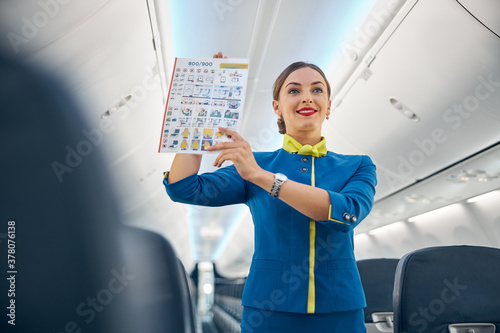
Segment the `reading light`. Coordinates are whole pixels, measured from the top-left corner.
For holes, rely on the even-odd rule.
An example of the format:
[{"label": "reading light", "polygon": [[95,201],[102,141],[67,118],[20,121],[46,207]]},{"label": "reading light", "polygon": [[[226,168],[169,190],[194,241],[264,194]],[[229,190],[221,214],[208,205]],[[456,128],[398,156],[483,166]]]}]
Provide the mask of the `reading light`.
[{"label": "reading light", "polygon": [[392,96],[389,100],[392,106],[407,118],[415,122],[419,122],[421,120],[420,119],[416,114],[400,101],[397,99],[393,97]]},{"label": "reading light", "polygon": [[447,177],[446,181],[453,183],[463,183],[468,181],[473,180],[480,182],[486,182],[494,180],[499,178],[499,173],[487,173],[486,171],[478,169],[469,169],[467,170],[463,170],[459,173],[455,174],[451,174]]},{"label": "reading light", "polygon": [[439,196],[435,197],[427,197],[422,195],[416,194],[410,194],[405,196],[404,195],[403,199],[406,203],[413,204],[417,203],[428,204],[433,202],[442,201],[444,197]]},{"label": "reading light", "polygon": [[133,95],[129,94],[110,107],[110,108],[101,115],[101,118],[107,118],[114,114],[115,113],[128,102],[129,102]]}]

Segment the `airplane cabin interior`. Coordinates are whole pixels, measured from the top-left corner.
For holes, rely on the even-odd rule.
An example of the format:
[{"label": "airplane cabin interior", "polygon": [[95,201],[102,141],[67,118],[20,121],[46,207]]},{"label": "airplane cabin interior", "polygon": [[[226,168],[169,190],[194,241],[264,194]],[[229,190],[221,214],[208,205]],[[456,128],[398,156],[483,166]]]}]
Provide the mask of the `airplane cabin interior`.
[{"label": "airplane cabin interior", "polygon": [[[239,333],[243,315],[242,296],[254,253],[255,235],[252,215],[244,204],[210,208],[173,202],[162,184],[176,154],[157,152],[177,58],[210,58],[220,50],[227,58],[248,60],[248,83],[238,131],[254,152],[274,151],[283,147],[273,108],[273,82],[286,66],[299,60],[314,63],[323,70],[331,86],[331,114],[321,127],[329,150],[342,155],[368,155],[376,166],[377,181],[373,206],[368,216],[352,230],[354,254],[367,305],[364,309],[366,332],[493,333],[500,329],[500,69],[500,1],[496,0],[115,0],[45,0],[21,1],[5,0],[0,3],[0,104],[5,120],[1,122],[2,187],[0,228],[2,332],[140,332]],[[204,153],[199,174],[213,172],[217,153]],[[261,318],[254,317],[253,332],[258,333]]]}]

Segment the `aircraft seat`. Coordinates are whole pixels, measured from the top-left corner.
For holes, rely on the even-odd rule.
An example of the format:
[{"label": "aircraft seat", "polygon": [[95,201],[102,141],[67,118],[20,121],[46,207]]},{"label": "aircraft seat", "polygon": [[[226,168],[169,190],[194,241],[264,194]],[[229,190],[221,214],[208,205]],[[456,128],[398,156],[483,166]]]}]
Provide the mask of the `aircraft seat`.
[{"label": "aircraft seat", "polygon": [[394,292],[394,324],[395,332],[441,333],[445,332],[456,333],[466,332],[485,333],[495,332],[500,326],[500,285],[499,281],[500,271],[500,249],[477,246],[443,246],[426,248],[411,252],[402,257],[396,269]]},{"label": "aircraft seat", "polygon": [[379,258],[375,259],[357,260],[357,264],[366,298],[367,306],[364,310],[365,316],[365,324],[367,328],[367,333],[388,332],[393,332],[393,300],[392,296],[394,285],[394,278],[396,269],[399,259],[394,259]]},{"label": "aircraft seat", "polygon": [[154,232],[133,227],[125,227],[122,233],[123,247],[130,274],[136,277],[129,289],[131,299],[133,299],[139,325],[145,332],[165,332],[196,333],[197,327],[195,309],[189,288],[186,272],[182,263],[177,257],[171,244],[162,236]]},{"label": "aircraft seat", "polygon": [[0,178],[0,203],[0,253],[7,263],[7,251],[11,256],[10,268],[3,271],[0,288],[6,295],[0,298],[3,318],[0,324],[0,332],[38,332],[149,333],[173,332],[177,333],[194,332],[185,275],[170,244],[162,236],[146,231],[124,226],[101,147],[92,143],[85,134],[93,130],[83,117],[78,105],[64,89],[62,84],[46,73],[0,54],[0,105],[3,117],[0,127],[0,154],[2,158]]},{"label": "aircraft seat", "polygon": [[[120,215],[100,147],[91,144],[82,132],[91,129],[83,119],[79,107],[63,88],[60,82],[38,68],[0,54],[0,105],[2,117],[0,124],[0,154],[2,158],[0,178],[0,252],[5,264],[0,281],[2,317],[0,331],[37,332],[137,332],[131,307],[123,292],[132,284],[123,258],[117,233],[120,228]],[[7,273],[7,245],[12,260]],[[13,291],[7,296],[8,289]]]},{"label": "aircraft seat", "polygon": [[240,331],[240,326],[242,318],[243,307],[241,304],[243,289],[247,278],[231,279],[218,278],[215,284],[214,315],[214,323],[219,330],[225,332],[236,333]]},{"label": "aircraft seat", "polygon": [[185,277],[181,280],[184,285],[183,287],[187,292],[189,299],[188,303],[189,311],[188,316],[190,316],[190,323],[191,331],[196,332],[201,332],[201,321],[198,320],[197,309],[197,292],[196,287],[193,280],[186,270],[185,266],[179,258],[178,260],[179,264],[182,271]]}]

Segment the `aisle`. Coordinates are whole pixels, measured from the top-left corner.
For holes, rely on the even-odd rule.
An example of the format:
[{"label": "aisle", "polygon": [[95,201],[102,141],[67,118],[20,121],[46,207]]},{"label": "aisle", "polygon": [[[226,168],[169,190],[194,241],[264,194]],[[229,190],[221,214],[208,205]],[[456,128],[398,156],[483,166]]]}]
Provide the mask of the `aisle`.
[{"label": "aisle", "polygon": [[209,322],[202,322],[202,333],[219,333],[219,332],[216,327],[212,320]]}]

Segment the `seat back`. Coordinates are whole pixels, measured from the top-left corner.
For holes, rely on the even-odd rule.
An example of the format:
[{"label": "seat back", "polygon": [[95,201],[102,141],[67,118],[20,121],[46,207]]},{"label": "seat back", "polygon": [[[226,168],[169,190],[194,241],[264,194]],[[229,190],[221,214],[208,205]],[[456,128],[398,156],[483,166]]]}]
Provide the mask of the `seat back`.
[{"label": "seat back", "polygon": [[394,287],[394,278],[396,269],[399,259],[390,259],[381,258],[377,259],[357,260],[357,264],[366,298],[367,306],[364,310],[365,316],[365,323],[367,327],[367,332],[392,332],[393,302],[392,294]]},{"label": "seat back", "polygon": [[498,329],[500,325],[500,285],[499,281],[500,271],[500,249],[475,246],[445,246],[421,249],[407,254],[400,261],[396,271],[394,291],[394,324],[395,332],[419,332],[432,333],[455,332],[482,332],[482,330],[455,325],[460,324],[483,323],[493,325]]},{"label": "seat back", "polygon": [[9,312],[0,322],[0,332],[37,332],[152,333],[195,333],[193,310],[191,306],[186,275],[170,244],[158,234],[122,225],[103,154],[98,146],[83,133],[92,133],[92,129],[82,117],[78,107],[60,85],[48,75],[0,55],[0,103],[2,119],[0,123],[0,154],[2,158],[0,178],[0,222],[0,253],[7,261],[7,248],[12,259],[8,275],[0,280],[0,291],[12,290],[11,296],[0,298],[0,306]]},{"label": "seat back", "polygon": [[128,290],[130,298],[134,299],[134,305],[137,319],[142,331],[149,332],[196,333],[195,311],[188,285],[187,275],[181,262],[177,257],[171,244],[162,236],[154,232],[131,227],[126,227],[122,232],[123,246],[130,273],[134,277],[134,282]]},{"label": "seat back", "polygon": [[[117,233],[120,227],[120,218],[101,150],[86,139],[81,130],[90,130],[87,122],[83,120],[78,106],[52,77],[0,54],[0,104],[2,119],[0,123],[0,154],[2,158],[0,177],[0,237],[0,254],[7,264],[7,248],[12,259],[7,281],[3,270],[0,286],[1,291],[13,290],[11,296],[1,297],[2,316],[0,332],[8,332],[13,328],[19,332],[137,332],[129,305],[122,290],[128,289],[127,268],[122,256]],[[8,318],[4,310],[10,306]]]}]

